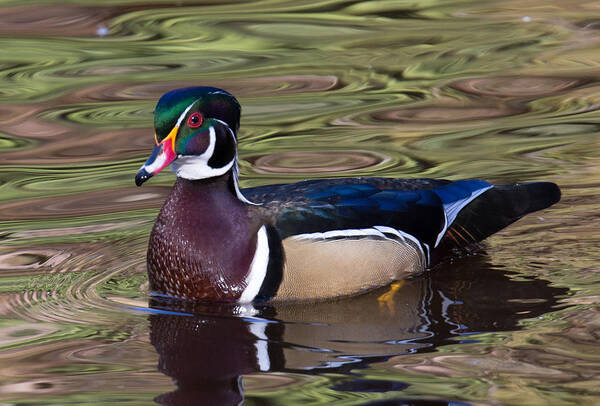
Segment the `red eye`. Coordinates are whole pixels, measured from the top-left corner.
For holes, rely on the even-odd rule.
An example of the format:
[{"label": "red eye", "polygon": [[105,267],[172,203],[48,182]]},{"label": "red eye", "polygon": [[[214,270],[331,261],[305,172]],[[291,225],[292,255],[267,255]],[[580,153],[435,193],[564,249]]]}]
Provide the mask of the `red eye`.
[{"label": "red eye", "polygon": [[203,122],[203,118],[201,114],[197,112],[196,112],[189,116],[189,117],[187,121],[187,126],[191,128],[196,128],[201,126]]}]

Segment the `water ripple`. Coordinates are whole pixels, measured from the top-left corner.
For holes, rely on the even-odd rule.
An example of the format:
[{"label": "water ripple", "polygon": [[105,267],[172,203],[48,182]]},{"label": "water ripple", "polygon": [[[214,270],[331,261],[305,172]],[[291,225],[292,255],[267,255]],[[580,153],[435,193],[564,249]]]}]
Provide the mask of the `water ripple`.
[{"label": "water ripple", "polygon": [[117,129],[141,127],[148,127],[148,122],[152,122],[152,110],[147,103],[134,103],[132,102],[122,103],[114,102],[96,103],[87,103],[84,105],[72,105],[62,108],[55,108],[42,114],[40,119],[58,121],[65,124],[82,124],[91,127],[113,129]]},{"label": "water ripple", "polygon": [[[273,373],[253,374],[243,382],[250,403],[292,398],[315,403],[347,399],[353,403],[375,401],[398,401],[412,393],[433,393],[449,401],[512,403],[523,401],[582,403],[596,391],[592,358],[596,313],[588,311],[598,297],[597,257],[598,145],[600,99],[597,6],[590,3],[518,3],[347,1],[222,1],[209,3],[121,2],[99,5],[86,1],[24,5],[12,0],[0,6],[0,150],[3,168],[0,172],[0,346],[5,350],[0,402],[78,403],[83,395],[97,403],[151,403],[158,393],[173,391],[171,380],[156,370],[157,357],[168,361],[169,353],[155,352],[150,339],[164,345],[173,327],[189,325],[192,340],[208,338],[209,347],[195,346],[200,366],[206,366],[204,349],[219,345],[219,354],[249,354],[267,348]],[[131,178],[152,148],[152,109],[162,92],[191,85],[212,85],[230,90],[243,103],[240,149],[243,186],[320,177],[369,176],[458,178],[479,177],[500,182],[552,179],[564,189],[564,201],[549,212],[527,217],[489,242],[486,259],[516,272],[504,275],[499,266],[468,264],[461,274],[457,264],[413,280],[394,305],[377,300],[384,291],[356,298],[359,304],[338,303],[279,309],[260,337],[247,328],[258,320],[215,316],[206,335],[197,335],[199,318],[166,325],[157,340],[160,324],[125,309],[147,310],[147,281],[143,261],[149,232],[174,176],[166,171],[139,190]],[[370,369],[365,354],[399,355]],[[552,307],[559,299],[573,306],[567,314]],[[341,374],[320,375],[318,368],[340,368]],[[229,325],[241,326],[242,336],[218,328]],[[500,371],[500,378],[478,379],[492,369]],[[447,343],[453,337],[445,358],[434,349]],[[184,356],[184,372],[193,351],[180,351]],[[560,286],[575,286],[569,298]],[[523,367],[533,378],[513,372]],[[297,370],[282,370],[285,363]]]},{"label": "water ripple", "polygon": [[377,122],[428,123],[441,123],[462,122],[512,116],[529,112],[525,106],[509,105],[491,106],[479,106],[430,106],[419,108],[392,109],[371,113],[371,117]]},{"label": "water ripple", "polygon": [[315,174],[331,172],[336,173],[344,172],[344,173],[368,168],[375,171],[377,166],[384,166],[390,163],[391,158],[384,155],[369,151],[354,151],[350,150],[336,151],[328,150],[330,151],[297,151],[285,152],[257,157],[246,157],[246,160],[253,165],[253,170],[259,173],[294,173]]},{"label": "water ripple", "polygon": [[[21,292],[3,296],[0,302],[0,314],[6,317],[15,317],[32,322],[37,321],[45,323],[69,323],[79,325],[87,325],[91,322],[109,325],[114,319],[114,314],[122,312],[119,304],[106,298],[111,295],[122,295],[123,291],[118,294],[121,284],[136,283],[135,289],[127,290],[127,296],[136,291],[136,297],[142,297],[147,289],[143,286],[145,282],[145,264],[141,256],[128,259],[123,257],[110,245],[93,244],[87,246],[87,251],[83,252],[80,248],[70,247],[71,252],[55,253],[46,252],[42,256],[24,252],[20,257],[22,261],[27,260],[31,263],[28,269],[43,266],[53,271],[27,279],[23,278]],[[3,262],[12,269],[26,269],[15,264]],[[99,272],[91,269],[105,269]],[[117,281],[116,290],[112,286]]]},{"label": "water ripple", "polygon": [[499,97],[508,97],[523,98],[540,97],[548,95],[553,95],[563,91],[584,86],[591,82],[591,79],[579,77],[529,77],[521,75],[517,77],[493,77],[468,79],[456,81],[448,86],[469,94]]},{"label": "water ripple", "polygon": [[[0,203],[0,219],[4,220],[17,219],[37,219],[104,214],[159,206],[164,200],[168,190],[162,188],[150,187],[140,194],[130,195],[123,189],[106,189],[64,196],[23,199],[4,203]],[[32,187],[31,183],[27,183],[25,187]],[[42,186],[48,187],[47,180]]]},{"label": "water ripple", "polygon": [[109,8],[97,7],[85,7],[61,4],[63,5],[26,6],[6,7],[0,8],[0,35],[16,35],[39,36],[43,35],[68,36],[91,36],[95,34],[98,26],[115,15],[115,11]]}]

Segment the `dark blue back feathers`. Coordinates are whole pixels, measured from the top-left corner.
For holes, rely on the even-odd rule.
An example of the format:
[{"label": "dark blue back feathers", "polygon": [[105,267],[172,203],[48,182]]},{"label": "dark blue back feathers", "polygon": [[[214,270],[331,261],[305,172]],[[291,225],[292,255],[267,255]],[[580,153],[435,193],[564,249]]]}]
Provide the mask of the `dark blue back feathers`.
[{"label": "dark blue back feathers", "polygon": [[[243,194],[254,202],[263,203],[264,210],[270,214],[282,239],[290,236],[311,233],[321,233],[334,230],[367,229],[377,226],[391,227],[414,236],[431,249],[441,244],[447,248],[459,248],[478,242],[530,212],[544,208],[559,200],[560,192],[555,184],[545,182],[502,186],[498,187],[481,180],[465,180],[454,182],[442,180],[419,179],[353,178],[348,179],[312,180],[292,184],[270,185],[242,190]],[[462,237],[456,239],[457,233]]]}]

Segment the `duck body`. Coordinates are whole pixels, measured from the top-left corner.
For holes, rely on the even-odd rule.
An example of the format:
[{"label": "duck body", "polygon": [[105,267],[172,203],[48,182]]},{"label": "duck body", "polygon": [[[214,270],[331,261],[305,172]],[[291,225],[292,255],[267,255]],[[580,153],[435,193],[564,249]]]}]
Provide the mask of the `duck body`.
[{"label": "duck body", "polygon": [[237,133],[240,107],[234,97],[220,89],[200,87],[171,91],[158,101],[155,118],[156,148],[135,177],[139,185],[169,164],[179,177],[159,214],[149,240],[147,263],[151,291],[156,293],[209,302],[247,302],[271,300],[321,300],[360,293],[424,271],[445,257],[468,250],[485,238],[528,213],[547,207],[560,199],[560,191],[555,184],[548,182],[496,186],[481,180],[450,181],[425,179],[354,178],[306,181],[290,184],[270,185],[240,190],[237,179]]}]

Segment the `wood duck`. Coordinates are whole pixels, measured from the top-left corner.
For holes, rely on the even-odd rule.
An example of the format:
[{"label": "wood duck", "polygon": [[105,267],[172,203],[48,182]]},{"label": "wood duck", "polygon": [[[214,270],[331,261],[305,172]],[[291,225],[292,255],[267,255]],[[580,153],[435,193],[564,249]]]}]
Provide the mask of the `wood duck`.
[{"label": "wood duck", "polygon": [[237,100],[226,91],[211,87],[191,87],[168,92],[159,99],[154,118],[156,147],[134,178],[138,186],[170,164],[178,178],[158,216],[150,236],[147,257],[147,267],[152,293],[202,301],[246,303],[269,300],[319,300],[355,294],[386,285],[421,272],[448,256],[469,249],[488,236],[512,223],[528,213],[546,208],[560,200],[560,190],[554,183],[542,182],[497,186],[482,180],[455,181],[424,179],[355,178],[304,181],[292,184],[279,184],[243,189],[238,187],[237,139],[241,109]]}]

